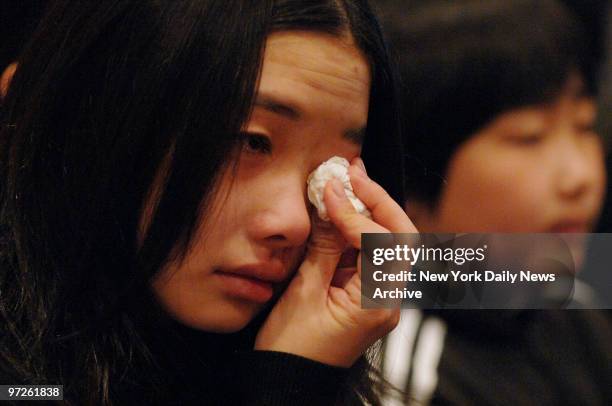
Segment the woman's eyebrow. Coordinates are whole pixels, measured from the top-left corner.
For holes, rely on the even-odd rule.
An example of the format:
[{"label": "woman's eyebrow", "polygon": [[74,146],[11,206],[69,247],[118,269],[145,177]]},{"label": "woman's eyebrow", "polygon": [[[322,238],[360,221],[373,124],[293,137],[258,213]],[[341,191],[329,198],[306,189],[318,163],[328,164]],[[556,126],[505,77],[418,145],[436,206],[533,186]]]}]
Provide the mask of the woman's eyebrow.
[{"label": "woman's eyebrow", "polygon": [[263,108],[269,111],[280,115],[290,119],[296,121],[300,119],[302,115],[299,109],[289,103],[278,100],[268,95],[258,94],[255,100],[255,105]]},{"label": "woman's eyebrow", "polygon": [[[294,121],[298,121],[303,117],[300,109],[291,103],[278,99],[271,95],[258,93],[256,97],[254,105],[262,108],[266,110],[282,116]],[[346,130],[343,134],[344,138],[349,141],[360,146],[362,145],[365,138],[365,133],[366,131],[365,126],[359,128]]]}]

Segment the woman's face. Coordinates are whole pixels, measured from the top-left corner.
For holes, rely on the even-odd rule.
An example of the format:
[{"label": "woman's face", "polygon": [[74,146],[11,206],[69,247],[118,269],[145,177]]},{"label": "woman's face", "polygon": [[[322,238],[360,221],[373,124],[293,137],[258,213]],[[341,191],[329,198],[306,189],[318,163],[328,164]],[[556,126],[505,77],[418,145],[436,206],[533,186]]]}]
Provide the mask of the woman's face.
[{"label": "woman's face", "polygon": [[[450,161],[445,182],[437,209],[417,217],[417,226],[421,231],[443,232],[590,232],[601,208],[605,184],[604,156],[601,139],[594,131],[596,108],[594,101],[582,94],[583,86],[578,76],[572,76],[558,99],[552,104],[518,109],[502,114],[460,146]],[[410,213],[410,201],[406,207]]]},{"label": "woman's face", "polygon": [[235,171],[227,170],[219,183],[216,201],[207,213],[192,248],[183,262],[171,264],[158,275],[152,285],[161,303],[174,318],[191,327],[207,331],[230,332],[240,330],[258,313],[289,278],[297,266],[310,231],[310,209],[306,194],[306,179],[310,172],[331,156],[338,155],[350,160],[359,155],[367,120],[370,83],[369,65],[351,39],[310,32],[277,32],[268,37],[253,113],[244,127],[245,140]]}]

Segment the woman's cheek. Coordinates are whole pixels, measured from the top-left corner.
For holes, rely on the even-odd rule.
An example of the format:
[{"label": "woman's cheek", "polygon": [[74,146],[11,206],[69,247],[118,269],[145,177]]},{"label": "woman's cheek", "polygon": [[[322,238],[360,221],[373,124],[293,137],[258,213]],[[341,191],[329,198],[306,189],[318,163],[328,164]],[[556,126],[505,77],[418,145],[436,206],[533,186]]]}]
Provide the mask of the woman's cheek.
[{"label": "woman's cheek", "polygon": [[495,199],[498,210],[497,217],[500,227],[499,232],[535,232],[542,231],[539,224],[549,217],[554,210],[555,203],[550,180],[551,175],[546,168],[539,165],[537,160],[519,159],[513,159],[499,165],[493,181],[497,186],[491,186],[492,199]]},{"label": "woman's cheek", "polygon": [[522,162],[516,157],[499,154],[497,156],[476,154],[466,156],[459,160],[455,160],[449,171],[442,202],[446,215],[443,223],[455,225],[447,231],[499,232],[520,230],[525,231],[533,227],[533,216],[544,210],[546,188],[542,173],[534,172],[530,162]]}]

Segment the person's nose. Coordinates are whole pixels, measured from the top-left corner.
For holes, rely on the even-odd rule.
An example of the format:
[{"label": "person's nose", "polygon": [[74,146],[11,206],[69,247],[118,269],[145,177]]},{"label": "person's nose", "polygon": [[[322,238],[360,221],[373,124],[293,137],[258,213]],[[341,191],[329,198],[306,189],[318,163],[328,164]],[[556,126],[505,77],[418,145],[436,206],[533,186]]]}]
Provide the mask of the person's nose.
[{"label": "person's nose", "polygon": [[560,155],[557,161],[557,190],[560,197],[569,200],[577,200],[583,198],[590,193],[598,178],[598,163],[600,160],[596,149],[586,147],[581,141],[581,135],[568,132],[564,136],[559,138],[559,151]]},{"label": "person's nose", "polygon": [[285,179],[270,185],[274,188],[261,197],[262,201],[258,205],[258,209],[251,223],[251,235],[258,241],[271,249],[278,249],[302,246],[307,240],[311,230],[310,213],[310,207],[305,193],[306,181],[302,176],[296,176],[291,179]]}]

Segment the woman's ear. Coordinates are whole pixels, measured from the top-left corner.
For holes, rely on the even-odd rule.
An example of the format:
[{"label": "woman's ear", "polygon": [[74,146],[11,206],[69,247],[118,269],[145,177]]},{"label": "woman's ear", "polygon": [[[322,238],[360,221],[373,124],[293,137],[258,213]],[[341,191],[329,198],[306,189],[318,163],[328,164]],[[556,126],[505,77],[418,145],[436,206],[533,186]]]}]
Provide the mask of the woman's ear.
[{"label": "woman's ear", "polygon": [[404,210],[420,232],[433,232],[435,229],[435,209],[430,204],[417,200],[408,199],[404,204]]},{"label": "woman's ear", "polygon": [[8,91],[9,86],[17,67],[17,62],[13,62],[6,67],[2,73],[0,77],[0,99],[3,99],[6,95]]}]

